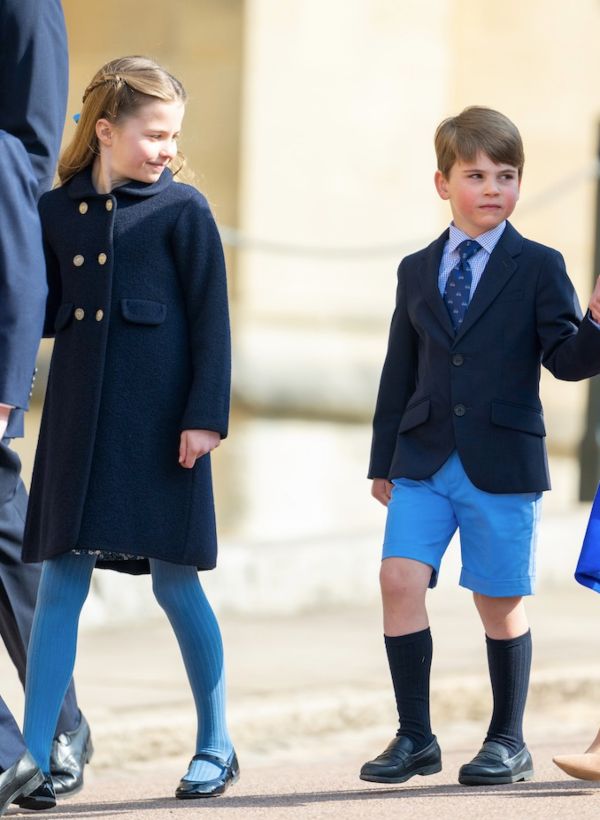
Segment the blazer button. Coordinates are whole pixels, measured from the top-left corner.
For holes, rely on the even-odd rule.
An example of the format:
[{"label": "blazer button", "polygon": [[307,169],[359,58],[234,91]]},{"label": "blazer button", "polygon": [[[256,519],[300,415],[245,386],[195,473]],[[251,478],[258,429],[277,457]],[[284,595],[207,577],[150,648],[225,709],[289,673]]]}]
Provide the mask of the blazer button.
[{"label": "blazer button", "polygon": [[84,263],[84,256],[80,254],[77,254],[73,259],[73,264],[77,267],[81,267]]},{"label": "blazer button", "polygon": [[97,322],[103,321],[102,320],[104,316],[104,313],[102,309],[98,309],[95,315],[95,317]]},{"label": "blazer button", "polygon": [[107,255],[104,253],[100,253],[98,256],[98,262],[100,265],[104,265],[106,263],[107,259]]},{"label": "blazer button", "polygon": [[79,205],[79,213],[83,215],[87,213],[88,209],[88,204],[84,201],[82,201]]},{"label": "blazer button", "polygon": [[451,361],[453,365],[458,367],[463,365],[464,361],[464,359],[463,355],[459,353],[455,353],[452,357]]},{"label": "blazer button", "polygon": [[85,311],[81,308],[76,308],[74,312],[74,316],[76,320],[80,321],[83,320],[83,319],[85,315]]},{"label": "blazer button", "polygon": [[111,199],[107,199],[105,202],[105,207],[108,212],[112,211],[113,207],[113,203]]},{"label": "blazer button", "polygon": [[458,417],[463,417],[466,413],[466,407],[462,404],[458,404],[454,406],[453,410],[454,414]]}]

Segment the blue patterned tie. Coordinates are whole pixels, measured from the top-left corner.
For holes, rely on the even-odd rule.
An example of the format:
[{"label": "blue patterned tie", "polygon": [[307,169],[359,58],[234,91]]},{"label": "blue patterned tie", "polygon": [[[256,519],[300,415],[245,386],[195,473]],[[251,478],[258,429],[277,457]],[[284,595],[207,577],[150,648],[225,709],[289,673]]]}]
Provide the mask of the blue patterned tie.
[{"label": "blue patterned tie", "polygon": [[472,275],[469,260],[482,246],[474,240],[465,240],[456,247],[461,259],[449,275],[444,293],[444,301],[449,312],[455,331],[459,329],[464,319],[469,303]]}]

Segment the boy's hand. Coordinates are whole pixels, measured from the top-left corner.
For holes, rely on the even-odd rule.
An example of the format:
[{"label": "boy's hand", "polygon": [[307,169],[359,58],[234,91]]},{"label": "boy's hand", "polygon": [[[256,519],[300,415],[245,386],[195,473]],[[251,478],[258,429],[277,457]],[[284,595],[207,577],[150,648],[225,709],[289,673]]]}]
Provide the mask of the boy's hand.
[{"label": "boy's hand", "polygon": [[197,459],[219,446],[221,439],[220,434],[214,431],[206,430],[194,429],[192,430],[184,430],[181,434],[179,452],[179,464],[185,468],[192,468]]},{"label": "boy's hand", "polygon": [[600,277],[598,277],[589,303],[589,308],[591,315],[595,322],[600,322]]},{"label": "boy's hand", "polygon": [[393,487],[393,483],[383,478],[375,478],[372,482],[372,487],[371,492],[373,497],[386,507],[391,499],[391,494]]}]

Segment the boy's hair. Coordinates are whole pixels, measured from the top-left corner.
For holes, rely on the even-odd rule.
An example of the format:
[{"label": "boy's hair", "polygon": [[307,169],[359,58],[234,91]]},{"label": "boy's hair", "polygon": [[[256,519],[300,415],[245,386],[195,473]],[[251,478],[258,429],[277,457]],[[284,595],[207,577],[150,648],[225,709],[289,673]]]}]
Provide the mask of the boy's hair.
[{"label": "boy's hair", "polygon": [[[58,175],[62,184],[92,162],[99,151],[98,141],[95,130],[97,121],[102,118],[117,124],[129,116],[135,115],[142,106],[158,99],[167,102],[186,102],[187,95],[181,83],[172,75],[151,59],[140,56],[127,56],[107,62],[94,76],[84,92],[82,101],[83,105],[74,136],[59,158]],[[183,156],[178,154],[179,162],[175,172],[183,165]]]},{"label": "boy's hair", "polygon": [[471,162],[479,152],[484,152],[494,163],[510,165],[518,169],[519,180],[521,178],[524,164],[524,151],[520,134],[513,122],[500,112],[486,107],[472,106],[464,109],[459,115],[443,120],[436,130],[434,140],[438,169],[447,180],[456,161]]}]

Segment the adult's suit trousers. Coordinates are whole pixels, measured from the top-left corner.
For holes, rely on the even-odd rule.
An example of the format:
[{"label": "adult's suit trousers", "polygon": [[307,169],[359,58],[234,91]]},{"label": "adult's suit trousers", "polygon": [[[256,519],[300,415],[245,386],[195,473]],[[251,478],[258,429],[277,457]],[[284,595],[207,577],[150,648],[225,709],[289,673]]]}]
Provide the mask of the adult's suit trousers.
[{"label": "adult's suit trousers", "polygon": [[[27,649],[41,571],[41,564],[23,564],[21,560],[21,549],[28,494],[20,477],[20,460],[6,439],[0,443],[0,633],[22,683],[25,682]],[[7,769],[24,753],[25,746],[21,733],[15,720],[4,700],[0,696],[0,768]],[[56,734],[72,729],[78,724],[79,714],[73,682],[71,681],[60,715]]]}]

